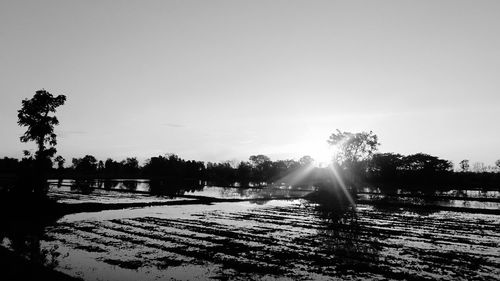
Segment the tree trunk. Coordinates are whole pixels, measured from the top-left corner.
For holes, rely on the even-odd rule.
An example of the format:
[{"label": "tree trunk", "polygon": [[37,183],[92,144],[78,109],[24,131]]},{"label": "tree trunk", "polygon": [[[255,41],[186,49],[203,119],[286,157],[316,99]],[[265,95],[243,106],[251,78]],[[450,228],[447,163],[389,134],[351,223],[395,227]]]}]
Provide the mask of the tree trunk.
[{"label": "tree trunk", "polygon": [[46,169],[45,165],[46,159],[44,143],[44,138],[40,137],[37,142],[38,144],[38,150],[36,154],[35,161],[35,174],[33,175],[35,179],[34,183],[33,190],[35,197],[39,198],[43,198],[46,194],[45,189],[47,179],[46,176]]}]

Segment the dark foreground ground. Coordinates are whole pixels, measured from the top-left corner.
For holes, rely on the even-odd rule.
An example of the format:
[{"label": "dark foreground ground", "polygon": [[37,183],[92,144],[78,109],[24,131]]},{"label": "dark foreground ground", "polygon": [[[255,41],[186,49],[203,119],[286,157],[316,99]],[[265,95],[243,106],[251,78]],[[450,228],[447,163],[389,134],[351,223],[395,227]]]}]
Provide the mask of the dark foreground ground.
[{"label": "dark foreground ground", "polygon": [[45,267],[37,263],[32,263],[8,250],[0,246],[0,255],[1,269],[1,280],[9,281],[36,280],[70,281],[74,281],[81,280],[51,269]]}]

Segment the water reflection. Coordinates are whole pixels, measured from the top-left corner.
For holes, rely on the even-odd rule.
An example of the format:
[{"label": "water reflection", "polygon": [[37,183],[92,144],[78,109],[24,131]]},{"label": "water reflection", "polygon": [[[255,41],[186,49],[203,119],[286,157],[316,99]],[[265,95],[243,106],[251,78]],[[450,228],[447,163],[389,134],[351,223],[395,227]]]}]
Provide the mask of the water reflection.
[{"label": "water reflection", "polygon": [[121,183],[126,190],[135,191],[136,191],[138,186],[138,182],[136,181],[122,181],[122,183]]},{"label": "water reflection", "polygon": [[452,208],[465,208],[479,210],[500,210],[500,191],[490,190],[460,190],[448,189],[442,190],[426,191],[411,189],[394,188],[390,189],[377,187],[366,187],[359,190],[357,194],[358,201],[367,204],[375,204],[379,206],[383,205],[386,207],[396,206],[421,207],[430,206],[435,207],[435,210],[439,210],[439,207]]},{"label": "water reflection", "polygon": [[109,179],[99,180],[91,179],[57,180],[49,181],[51,187],[49,195],[55,195],[56,199],[63,193],[68,192],[74,195],[80,194],[82,195],[109,196],[115,192],[126,192],[132,194],[141,194],[164,198],[183,197],[208,197],[216,199],[263,199],[286,198],[301,198],[315,190],[313,187],[306,188],[293,188],[286,186],[275,187],[273,186],[254,188],[232,187],[233,188],[223,187],[205,186],[203,182],[195,180],[189,181],[177,181],[160,178],[155,179],[139,180],[131,180]]},{"label": "water reflection", "polygon": [[174,197],[183,195],[187,192],[191,191],[202,190],[203,187],[199,181],[177,181],[162,179],[150,179],[149,182],[149,191],[151,195],[161,196]]},{"label": "water reflection", "polygon": [[82,179],[76,179],[72,184],[70,188],[71,191],[75,191],[85,195],[91,194],[95,189],[96,188],[96,184],[94,180]]},{"label": "water reflection", "polygon": [[333,196],[331,193],[325,197],[325,194],[305,204],[306,209],[320,220],[319,226],[313,235],[306,239],[314,241],[312,251],[323,254],[314,260],[314,265],[324,269],[323,274],[334,276],[339,276],[354,275],[361,276],[363,272],[372,272],[373,274],[380,257],[381,246],[376,242],[381,238],[381,234],[375,231],[368,233],[367,229],[359,219],[356,206],[351,203],[346,196]]},{"label": "water reflection", "polygon": [[6,218],[2,218],[2,223],[0,227],[0,245],[9,248],[17,254],[34,263],[42,265],[49,268],[53,268],[57,267],[61,258],[61,254],[58,250],[58,246],[56,245],[46,248],[41,248],[41,243],[44,239],[48,226],[54,224],[58,218],[54,217],[48,217],[35,214],[18,213]]},{"label": "water reflection", "polygon": [[[197,181],[177,181],[161,178],[153,179],[99,179],[53,180],[49,181],[54,198],[68,197],[62,193],[69,191],[72,198],[77,199],[78,194],[92,196],[96,198],[104,196],[111,200],[113,196],[117,196],[115,192],[123,192],[122,198],[127,193],[132,194],[126,196],[133,197],[137,194],[143,194],[147,196],[162,198],[187,197],[209,197],[213,199],[239,199],[243,200],[252,199],[301,198],[316,190],[315,186],[303,189],[284,186],[275,186],[247,188],[237,187],[221,187],[205,186],[205,182]],[[384,207],[413,206],[419,207],[426,206],[432,206],[438,208],[456,208],[483,209],[492,211],[500,209],[500,192],[489,190],[455,190],[451,189],[432,191],[426,191],[411,189],[405,189],[392,186],[384,187],[367,187],[350,190],[349,195],[359,203],[368,204],[384,205]],[[338,189],[332,189],[337,199],[346,196]]]}]

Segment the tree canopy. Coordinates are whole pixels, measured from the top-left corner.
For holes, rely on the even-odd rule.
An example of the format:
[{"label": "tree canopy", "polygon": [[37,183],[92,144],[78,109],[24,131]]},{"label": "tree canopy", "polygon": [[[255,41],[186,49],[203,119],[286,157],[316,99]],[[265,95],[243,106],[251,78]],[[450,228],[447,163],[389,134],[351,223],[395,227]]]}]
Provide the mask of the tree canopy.
[{"label": "tree canopy", "polygon": [[372,131],[368,132],[355,133],[347,132],[341,132],[338,128],[336,133],[331,134],[327,142],[331,145],[336,147],[336,155],[334,155],[334,159],[340,164],[349,165],[368,159],[377,150],[379,145],[378,138]]}]

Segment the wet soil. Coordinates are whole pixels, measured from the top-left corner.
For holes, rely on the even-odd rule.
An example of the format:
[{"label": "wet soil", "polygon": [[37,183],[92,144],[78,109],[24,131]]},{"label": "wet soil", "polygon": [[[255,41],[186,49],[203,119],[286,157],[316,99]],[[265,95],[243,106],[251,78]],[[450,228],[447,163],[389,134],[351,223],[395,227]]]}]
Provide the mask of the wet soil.
[{"label": "wet soil", "polygon": [[387,209],[361,204],[355,209],[349,208],[338,214],[327,213],[318,206],[302,200],[284,202],[272,201],[264,205],[245,203],[216,203],[208,210],[191,206],[179,206],[176,211],[169,210],[170,206],[152,208],[144,215],[133,216],[133,210],[102,220],[88,219],[63,221],[46,232],[46,245],[63,244],[70,255],[84,255],[79,261],[90,261],[87,269],[81,263],[79,270],[87,280],[93,280],[91,274],[84,275],[93,268],[113,280],[122,280],[123,274],[117,279],[110,273],[118,268],[133,278],[140,276],[145,280],[170,277],[176,280],[199,279],[200,275],[207,278],[241,280],[283,279],[296,280],[340,279],[369,280],[496,280],[500,274],[500,219],[496,215],[453,212],[444,211],[421,213],[400,209]]}]

